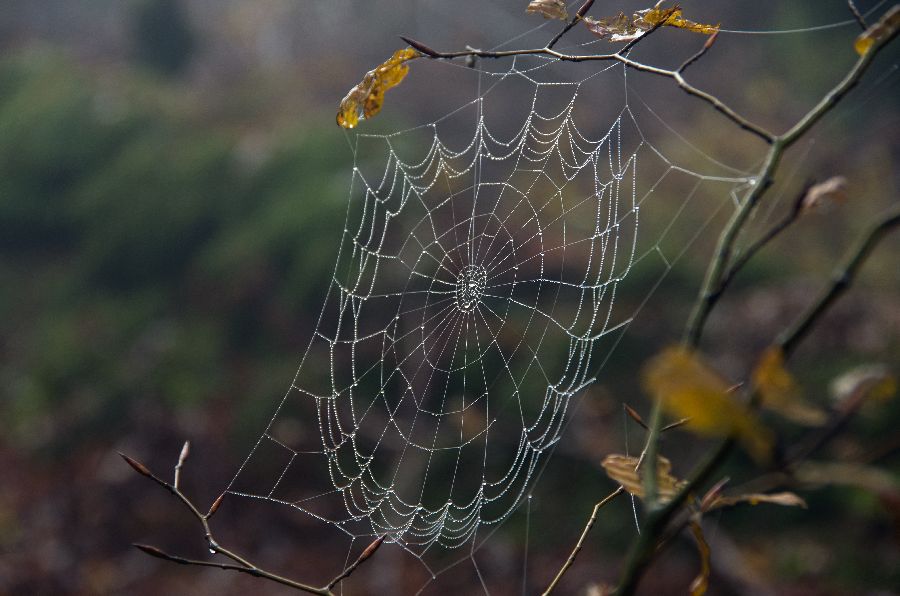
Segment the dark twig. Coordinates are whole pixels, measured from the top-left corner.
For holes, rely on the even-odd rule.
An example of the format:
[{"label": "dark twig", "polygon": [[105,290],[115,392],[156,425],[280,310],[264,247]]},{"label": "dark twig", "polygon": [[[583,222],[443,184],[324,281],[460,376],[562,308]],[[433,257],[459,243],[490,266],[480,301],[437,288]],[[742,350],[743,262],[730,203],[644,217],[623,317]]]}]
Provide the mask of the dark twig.
[{"label": "dark twig", "polygon": [[700,50],[684,62],[676,71],[677,72],[682,73],[690,66],[700,59],[711,49],[718,37],[718,31],[709,36]]},{"label": "dark twig", "polygon": [[596,521],[600,509],[624,491],[623,487],[619,486],[616,490],[594,505],[592,512],[575,546],[565,562],[556,575],[553,580],[542,594],[542,596],[547,596],[557,587],[562,578],[572,565],[582,549],[587,536]]},{"label": "dark twig", "polygon": [[867,31],[868,26],[862,14],[858,9],[855,4],[854,0],[847,0],[848,7],[855,19],[860,26],[863,31]]},{"label": "dark twig", "polygon": [[[404,37],[405,42],[419,50],[428,58],[449,60],[470,57],[497,59],[519,56],[540,55],[552,57],[562,61],[572,62],[617,61],[632,69],[673,79],[683,91],[706,102],[741,128],[755,135],[771,145],[776,137],[764,128],[741,116],[718,98],[695,87],[686,81],[680,72],[647,65],[629,58],[625,54],[637,40],[628,44],[617,52],[606,54],[575,55],[562,53],[547,47],[515,50],[494,51],[471,49],[452,52],[441,52],[433,49],[420,42]],[[655,27],[637,39],[645,39]]]},{"label": "dark twig", "polygon": [[547,44],[546,48],[551,49],[583,18],[590,9],[595,0],[586,0],[576,13],[576,14],[566,26]]},{"label": "dark twig", "polygon": [[189,559],[169,554],[153,546],[138,544],[133,545],[148,555],[179,564],[216,568],[235,571],[266,579],[304,592],[325,596],[333,596],[332,588],[351,574],[359,565],[372,556],[385,538],[379,538],[367,547],[355,562],[346,568],[323,587],[311,586],[268,571],[259,567],[240,555],[226,548],[215,540],[208,521],[221,505],[224,495],[218,496],[205,516],[198,508],[179,488],[182,468],[191,450],[187,441],[181,450],[175,470],[175,478],[172,485],[152,473],[144,464],[124,454],[119,454],[136,472],[152,480],[178,498],[182,503],[202,525],[210,553],[220,554],[231,560],[234,564]]},{"label": "dark twig", "polygon": [[719,296],[728,288],[735,277],[758,252],[798,220],[803,212],[803,204],[808,191],[812,187],[812,183],[806,183],[798,195],[789,213],[780,221],[738,255],[725,272],[713,294]]},{"label": "dark twig", "polygon": [[807,334],[814,324],[843,292],[847,290],[854,280],[859,270],[882,237],[891,230],[900,224],[900,202],[881,217],[864,236],[854,250],[849,253],[844,262],[835,273],[830,284],[826,287],[819,297],[799,318],[790,329],[781,335],[777,341],[786,354],[791,352],[802,338]]}]

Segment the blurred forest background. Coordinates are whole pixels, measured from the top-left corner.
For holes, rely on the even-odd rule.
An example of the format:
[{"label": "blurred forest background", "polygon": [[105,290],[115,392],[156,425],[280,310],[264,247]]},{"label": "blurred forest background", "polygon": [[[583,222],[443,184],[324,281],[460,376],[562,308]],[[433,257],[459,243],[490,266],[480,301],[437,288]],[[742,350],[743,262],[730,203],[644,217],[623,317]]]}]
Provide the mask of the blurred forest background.
[{"label": "blurred forest background", "polygon": [[[163,473],[172,466],[185,438],[194,446],[185,483],[199,503],[209,503],[229,480],[286,388],[308,341],[328,282],[346,208],[352,159],[345,134],[333,122],[339,100],[362,75],[402,46],[401,33],[440,49],[490,47],[542,23],[524,12],[525,0],[3,0],[0,10],[0,594],[200,594],[279,593],[276,586],[222,572],[170,565],[138,553],[129,543],[150,542],[177,553],[203,556],[202,532],[170,497],[134,475],[115,454],[123,450]],[[723,371],[739,374],[828,278],[833,265],[876,214],[898,200],[900,151],[897,47],[882,54],[859,88],[791,153],[777,189],[785,208],[807,179],[843,174],[849,179],[849,201],[808,217],[761,254],[714,315],[704,348]],[[861,489],[852,478],[817,492],[803,492],[809,511],[751,508],[723,514],[714,537],[714,593],[805,594],[888,593],[900,585],[900,406],[896,400],[868,406],[826,454],[831,459],[878,465],[889,481],[878,491]],[[722,218],[699,238],[620,344],[596,387],[588,392],[538,488],[529,521],[532,547],[525,572],[520,540],[501,537],[485,551],[488,584],[499,594],[519,591],[524,577],[530,593],[548,582],[575,541],[592,504],[613,487],[598,465],[604,455],[625,450],[622,401],[647,411],[636,375],[642,361],[679,336]],[[853,61],[854,26],[778,36],[724,34],[690,77],[769,129],[782,131],[838,80]],[[881,244],[856,284],[804,346],[793,367],[812,400],[827,406],[829,384],[837,374],[871,362],[897,368],[900,351],[900,237]],[[222,537],[300,580],[317,581],[322,536],[305,533],[279,511],[223,511]],[[843,0],[778,2],[732,0],[720,3],[682,2],[688,17],[734,29],[792,29],[848,19]],[[668,124],[708,154],[748,169],[763,155],[760,144],[696,101],[668,89],[648,90]],[[562,590],[574,594],[593,581],[612,580],[625,545],[636,534],[629,505],[624,499],[605,511]],[[451,109],[434,71],[415,63],[408,83],[390,93],[383,116],[362,126],[377,131],[433,120]],[[386,550],[363,569],[349,593],[405,593],[407,569]],[[683,593],[696,570],[696,556],[688,542],[661,559],[646,593]],[[681,63],[703,39],[681,33],[684,53],[648,44],[641,59],[653,64]],[[682,474],[705,446],[685,435],[664,447]],[[652,141],[689,166],[694,158],[663,126],[651,126]],[[596,2],[596,16],[643,7],[639,2]],[[736,456],[728,471],[737,480],[750,478],[750,463]],[[623,303],[638,304],[650,289],[635,283]],[[474,593],[477,579],[442,593]],[[640,444],[639,429],[632,429],[631,450]]]}]

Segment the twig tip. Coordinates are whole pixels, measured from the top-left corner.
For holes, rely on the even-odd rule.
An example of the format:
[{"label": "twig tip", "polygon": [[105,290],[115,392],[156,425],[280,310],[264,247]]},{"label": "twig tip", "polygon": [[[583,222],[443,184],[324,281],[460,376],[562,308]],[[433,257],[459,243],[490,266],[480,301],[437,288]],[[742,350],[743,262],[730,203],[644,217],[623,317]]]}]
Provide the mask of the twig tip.
[{"label": "twig tip", "polygon": [[215,499],[205,517],[207,519],[211,518],[215,514],[219,508],[223,500],[225,493],[223,492]]},{"label": "twig tip", "polygon": [[135,471],[144,476],[152,478],[154,476],[150,471],[145,465],[138,461],[121,452],[117,452]]}]

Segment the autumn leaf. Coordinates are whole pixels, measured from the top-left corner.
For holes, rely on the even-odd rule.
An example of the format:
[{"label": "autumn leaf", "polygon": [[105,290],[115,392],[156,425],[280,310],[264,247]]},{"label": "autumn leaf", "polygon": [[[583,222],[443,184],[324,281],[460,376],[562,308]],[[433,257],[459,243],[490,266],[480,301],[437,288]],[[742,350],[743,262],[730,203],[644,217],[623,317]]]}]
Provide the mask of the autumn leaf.
[{"label": "autumn leaf", "polygon": [[652,359],[645,367],[643,373],[643,384],[645,389],[653,398],[661,403],[665,411],[674,416],[687,418],[684,426],[695,433],[706,436],[734,436],[754,458],[761,461],[767,459],[773,446],[772,434],[745,405],[734,400],[730,394],[730,385],[708,366],[694,351],[681,347],[671,347]]},{"label": "autumn leaf", "polygon": [[587,17],[583,19],[588,30],[599,37],[614,42],[627,42],[638,38],[657,27],[666,26],[684,29],[692,32],[710,35],[717,33],[720,25],[711,25],[698,23],[684,18],[682,9],[677,5],[667,8],[662,7],[663,1],[651,8],[638,11],[629,16],[621,12],[612,17],[597,19]]},{"label": "autumn leaf", "polygon": [[783,350],[777,346],[773,346],[764,351],[752,374],[754,385],[762,398],[762,406],[777,413],[790,420],[799,424],[810,426],[819,426],[825,423],[827,419],[827,415],[825,411],[804,399],[799,385],[785,367]]},{"label": "autumn leaf", "polygon": [[[601,464],[610,478],[619,484],[630,494],[643,499],[644,491],[641,473],[638,468],[639,458],[615,454],[606,457]],[[671,475],[671,462],[660,455],[657,460],[657,484],[658,498],[661,503],[671,500],[684,483]]]},{"label": "autumn leaf", "polygon": [[568,20],[568,15],[564,0],[532,0],[526,9],[526,13],[534,13],[541,14],[544,18],[549,19]]},{"label": "autumn leaf", "polygon": [[710,500],[710,502],[704,505],[704,511],[708,511],[719,508],[732,506],[744,503],[752,505],[756,505],[763,503],[774,504],[784,506],[807,508],[805,500],[792,492],[781,492],[777,493],[755,493],[732,496],[719,496]]},{"label": "autumn leaf", "polygon": [[847,179],[842,176],[834,176],[823,182],[812,185],[806,192],[801,201],[801,208],[805,211],[809,211],[818,207],[832,203],[842,203],[846,201],[847,197]]},{"label": "autumn leaf", "polygon": [[700,556],[701,566],[700,571],[690,585],[690,592],[691,596],[704,596],[707,592],[711,570],[710,556],[711,552],[703,532],[699,518],[691,520],[690,525],[692,534],[697,544],[698,553]]},{"label": "autumn leaf", "polygon": [[883,402],[890,399],[897,393],[898,387],[897,379],[882,365],[866,365],[851,370],[843,374],[834,380],[831,385],[831,391],[837,401],[839,409],[845,409],[849,407],[857,407],[867,401]]},{"label": "autumn leaf", "polygon": [[891,9],[886,12],[879,21],[870,27],[864,32],[857,37],[854,43],[854,49],[860,55],[864,55],[869,52],[876,43],[879,43],[895,35],[900,27],[900,5],[894,5]]},{"label": "autumn leaf", "polygon": [[351,89],[341,102],[339,108],[336,119],[338,125],[344,128],[354,128],[358,123],[360,118],[368,119],[377,114],[381,109],[386,91],[402,82],[409,70],[407,62],[422,56],[420,52],[412,48],[404,48],[395,52],[392,57],[365,75],[362,81]]}]

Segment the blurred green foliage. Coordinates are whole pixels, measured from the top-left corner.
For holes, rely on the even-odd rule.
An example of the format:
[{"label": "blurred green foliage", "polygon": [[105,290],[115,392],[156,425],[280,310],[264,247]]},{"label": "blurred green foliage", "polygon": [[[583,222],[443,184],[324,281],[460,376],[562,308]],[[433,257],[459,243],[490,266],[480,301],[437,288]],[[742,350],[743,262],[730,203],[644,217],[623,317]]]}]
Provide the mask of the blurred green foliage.
[{"label": "blurred green foliage", "polygon": [[[345,211],[346,175],[341,156],[347,152],[339,135],[293,130],[270,142],[251,160],[242,155],[238,133],[224,133],[213,124],[185,126],[185,115],[153,83],[134,77],[105,82],[58,54],[36,50],[0,63],[0,300],[6,357],[0,368],[6,395],[0,416],[11,428],[14,443],[56,451],[78,443],[86,433],[110,436],[122,431],[123,413],[140,401],[163,400],[178,408],[246,390],[248,411],[259,393],[267,405],[289,379],[302,327],[316,310],[333,262],[334,234]],[[259,338],[277,338],[278,346]]]}]

